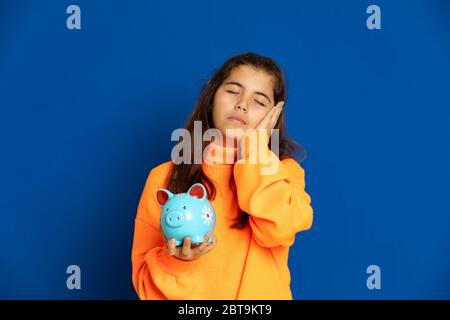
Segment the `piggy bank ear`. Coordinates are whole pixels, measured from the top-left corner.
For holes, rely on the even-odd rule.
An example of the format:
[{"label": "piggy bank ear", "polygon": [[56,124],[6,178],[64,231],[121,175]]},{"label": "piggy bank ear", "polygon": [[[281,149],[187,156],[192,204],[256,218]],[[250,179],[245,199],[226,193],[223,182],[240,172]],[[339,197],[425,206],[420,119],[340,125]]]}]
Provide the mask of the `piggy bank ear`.
[{"label": "piggy bank ear", "polygon": [[206,189],[201,183],[197,183],[193,185],[192,185],[188,191],[188,194],[199,199],[202,199],[206,197]]},{"label": "piggy bank ear", "polygon": [[171,192],[165,189],[158,189],[157,192],[156,197],[157,195],[157,201],[161,208],[162,207],[166,204],[165,203],[174,195]]}]

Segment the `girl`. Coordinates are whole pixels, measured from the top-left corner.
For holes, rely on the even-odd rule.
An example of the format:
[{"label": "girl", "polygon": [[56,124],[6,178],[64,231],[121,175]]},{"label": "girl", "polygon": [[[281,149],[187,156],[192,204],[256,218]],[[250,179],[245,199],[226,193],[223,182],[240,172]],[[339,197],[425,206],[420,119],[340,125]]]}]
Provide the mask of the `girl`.
[{"label": "girl", "polygon": [[[294,151],[301,147],[287,137],[283,107],[286,97],[284,74],[273,60],[253,53],[248,53],[230,58],[214,74],[203,88],[198,102],[185,127],[193,135],[195,121],[201,121],[202,133],[213,128],[221,132],[223,137],[232,139],[237,143],[231,146],[220,139],[202,143],[205,159],[197,164],[166,162],[152,169],[148,177],[138,206],[132,252],[132,278],[134,287],[140,299],[292,299],[288,261],[289,248],[293,245],[296,233],[310,229],[313,219],[310,196],[305,192],[304,170],[293,157]],[[203,243],[194,245],[188,237],[176,248],[174,239],[167,242],[160,229],[161,208],[156,197],[157,189],[164,188],[175,194],[185,192],[195,183],[203,183],[216,213],[216,224],[213,234],[207,235]],[[261,174],[263,165],[259,156],[265,153],[276,170],[268,174]],[[279,129],[279,152],[275,153],[269,147],[271,140],[271,129]],[[251,144],[252,139],[267,141],[260,145]],[[224,155],[231,154],[234,161],[225,161]],[[231,132],[226,129],[243,129]]]}]

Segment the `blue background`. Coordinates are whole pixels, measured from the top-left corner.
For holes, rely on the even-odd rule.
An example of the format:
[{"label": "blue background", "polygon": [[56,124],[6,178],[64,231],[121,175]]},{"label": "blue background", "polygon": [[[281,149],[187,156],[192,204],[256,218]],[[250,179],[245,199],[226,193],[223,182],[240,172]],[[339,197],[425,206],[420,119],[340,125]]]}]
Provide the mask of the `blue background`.
[{"label": "blue background", "polygon": [[[266,55],[277,61],[286,73],[289,92],[286,108],[288,133],[307,149],[308,157],[302,164],[306,172],[307,191],[312,197],[315,219],[313,229],[298,235],[290,253],[291,285],[295,299],[387,299],[450,298],[450,57],[450,1],[237,1],[75,1],[0,1],[0,135],[1,139],[0,256],[0,299],[136,299],[131,280],[130,256],[135,214],[144,183],[151,168],[170,159],[172,130],[182,126],[196,102],[201,86],[228,57],[248,51]],[[72,3],[81,7],[81,30],[67,30],[66,9]],[[381,6],[381,30],[368,30],[366,9],[371,3]],[[71,263],[81,267],[81,290],[68,290],[66,269]],[[371,263],[381,267],[381,290],[368,290],[366,269]]]}]

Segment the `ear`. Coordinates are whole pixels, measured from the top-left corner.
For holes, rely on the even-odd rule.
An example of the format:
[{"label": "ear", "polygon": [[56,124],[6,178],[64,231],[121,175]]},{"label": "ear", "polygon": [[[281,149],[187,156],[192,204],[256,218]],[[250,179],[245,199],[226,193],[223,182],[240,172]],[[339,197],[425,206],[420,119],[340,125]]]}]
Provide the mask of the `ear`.
[{"label": "ear", "polygon": [[158,189],[156,194],[158,205],[159,203],[160,207],[163,207],[165,204],[173,195],[171,192],[165,189]]},{"label": "ear", "polygon": [[193,185],[192,185],[188,191],[188,194],[199,199],[204,199],[206,196],[206,189],[201,183],[197,183]]}]

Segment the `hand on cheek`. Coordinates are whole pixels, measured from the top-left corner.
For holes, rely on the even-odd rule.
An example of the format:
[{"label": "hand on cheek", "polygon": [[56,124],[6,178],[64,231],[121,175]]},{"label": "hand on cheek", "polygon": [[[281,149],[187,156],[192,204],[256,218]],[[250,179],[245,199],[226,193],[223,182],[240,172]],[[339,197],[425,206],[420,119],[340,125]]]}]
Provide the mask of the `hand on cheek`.
[{"label": "hand on cheek", "polygon": [[[249,133],[254,130],[259,131],[263,131],[263,133],[265,133],[267,137],[268,142],[271,135],[271,131],[275,126],[281,113],[282,109],[284,105],[284,101],[280,101],[268,111],[261,121],[254,127],[256,128],[249,128]],[[244,141],[243,136],[238,140],[239,142],[239,149],[243,150],[242,149],[242,143],[244,143]]]},{"label": "hand on cheek", "polygon": [[284,105],[284,101],[280,101],[273,107],[268,111],[264,117],[257,125],[255,129],[257,130],[259,129],[263,129],[267,130],[268,135],[270,135],[270,131],[273,129],[276,124],[280,114]]}]

